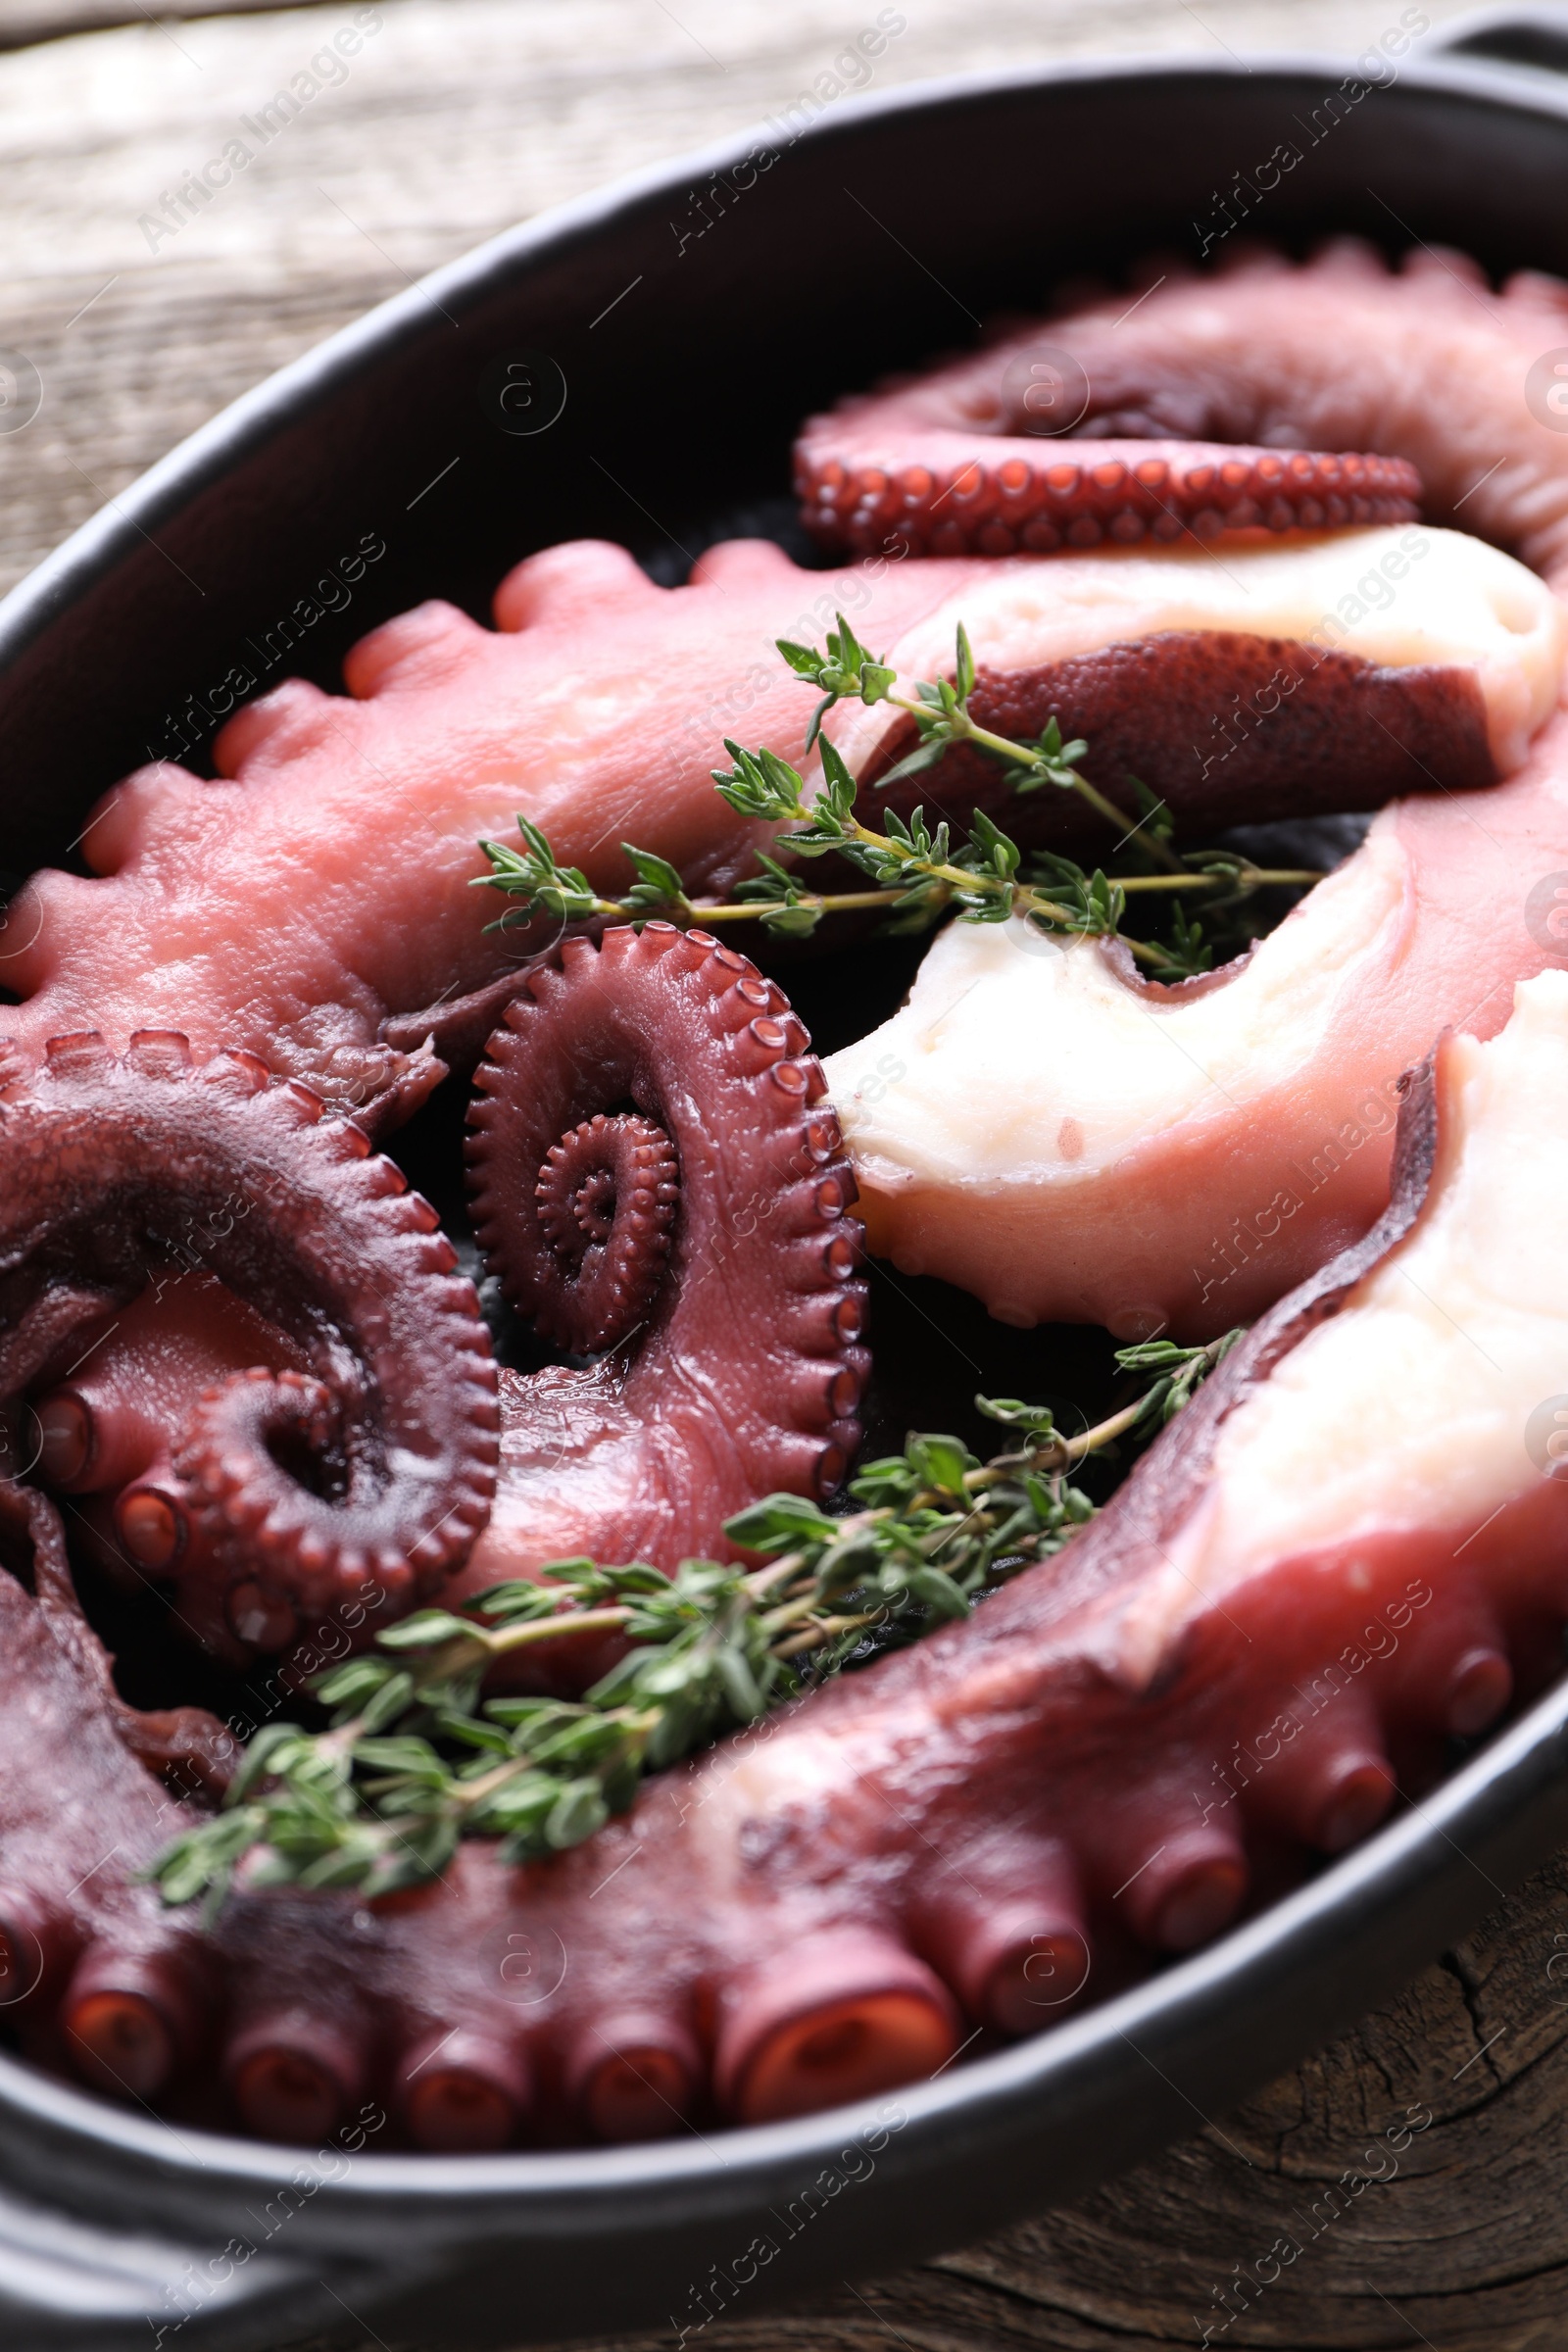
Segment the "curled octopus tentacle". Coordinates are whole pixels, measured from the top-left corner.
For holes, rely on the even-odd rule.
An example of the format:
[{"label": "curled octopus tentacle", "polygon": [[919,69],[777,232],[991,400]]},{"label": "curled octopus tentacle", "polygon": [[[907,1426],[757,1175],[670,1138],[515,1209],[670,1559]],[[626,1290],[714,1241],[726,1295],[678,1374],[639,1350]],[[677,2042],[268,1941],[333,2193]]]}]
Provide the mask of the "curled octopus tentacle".
[{"label": "curled octopus tentacle", "polygon": [[858,1409],[868,1366],[856,1189],[806,1031],[776,984],[708,935],[655,922],[565,944],[558,962],[535,968],[493,1036],[476,1079],[467,1149],[473,1220],[480,1246],[511,1302],[552,1341],[596,1362],[502,1376],[503,1456],[496,1512],[455,1590],[463,1592],[572,1554],[672,1567],[684,1556],[724,1554],[723,1520],[762,1494],[778,1489],[822,1497],[835,1490],[858,1442]]},{"label": "curled octopus tentacle", "polygon": [[466,1552],[489,1511],[498,1444],[494,1366],[475,1296],[429,1207],[350,1123],[323,1121],[320,1100],[295,1082],[274,1083],[253,1055],[229,1053],[195,1068],[178,1033],[140,1032],[121,1057],[92,1035],[53,1041],[37,1074],[15,1076],[0,1099],[0,1294],[5,1321],[0,1383],[32,1467],[62,1494],[79,1497],[97,1549],[125,1572],[169,1578],[186,1626],[233,1659],[291,1641],[300,1613],[323,1612],[369,1589],[391,1615],[437,1592]]},{"label": "curled octopus tentacle", "polygon": [[[403,2139],[436,2149],[635,2137],[716,2121],[760,2123],[836,2104],[931,2073],[975,2038],[1037,2032],[1168,1953],[1188,1950],[1377,1825],[1400,1787],[1419,1791],[1441,1772],[1447,1739],[1473,1736],[1556,1669],[1568,1487],[1518,1433],[1559,1349],[1568,1294],[1514,1245],[1522,1221],[1558,1240],[1568,1130],[1568,975],[1545,974],[1523,989],[1513,1024],[1490,1047],[1450,1037],[1406,1091],[1395,1202],[1378,1229],[1282,1303],[1237,1348],[1065,1553],[1023,1574],[970,1618],[818,1691],[647,1787],[630,1812],[571,1853],[506,1868],[489,1841],[467,1841],[441,1883],[381,1899],[241,1885],[206,1937],[181,1913],[158,1915],[132,1875],[158,1834],[151,1783],[111,1715],[89,1634],[0,1574],[0,1674],[30,1705],[0,1708],[0,1919],[11,1949],[36,1956],[16,2013],[27,2047],[97,2082],[181,2108],[207,2083],[208,2115],[315,2143],[367,2096],[384,2104]],[[1489,1440],[1475,1440],[1476,1343],[1445,1314],[1484,1314]],[[1429,1469],[1417,1512],[1405,1506],[1415,1462]]]},{"label": "curled octopus tentacle", "polygon": [[1304,265],[1249,246],[1209,273],[1173,262],[1130,311],[1125,292],[1068,305],[917,379],[902,379],[808,421],[797,446],[797,487],[813,535],[830,548],[884,548],[890,534],[923,555],[1019,552],[1395,519],[1421,498],[1429,520],[1454,519],[1553,577],[1568,566],[1568,448],[1544,401],[1568,314],[1568,285],[1535,271],[1518,272],[1499,293],[1467,256],[1418,249],[1396,271],[1367,244],[1342,238]]}]

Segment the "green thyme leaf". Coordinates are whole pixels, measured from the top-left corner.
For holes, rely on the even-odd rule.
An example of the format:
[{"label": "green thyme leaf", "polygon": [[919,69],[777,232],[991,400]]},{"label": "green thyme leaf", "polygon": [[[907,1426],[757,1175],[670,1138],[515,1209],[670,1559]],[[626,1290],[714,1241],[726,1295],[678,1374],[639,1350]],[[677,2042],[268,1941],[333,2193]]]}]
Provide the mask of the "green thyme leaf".
[{"label": "green thyme leaf", "polygon": [[562,1789],[544,1822],[543,1835],[546,1844],[557,1850],[563,1850],[581,1842],[606,1824],[611,1815],[598,1781],[585,1778],[570,1782]]},{"label": "green thyme leaf", "polygon": [[472,1626],[449,1612],[434,1608],[417,1611],[377,1638],[383,1647],[396,1650],[432,1648],[455,1638],[472,1636]]},{"label": "green thyme leaf", "polygon": [[966,705],[974,689],[976,672],[971,644],[961,619],[956,626],[955,693],[959,705]]},{"label": "green thyme leaf", "polygon": [[1054,1431],[1054,1418],[1051,1407],[1031,1405],[1018,1399],[1004,1398],[991,1399],[977,1394],[974,1400],[977,1410],[987,1417],[1000,1423],[1024,1430],[1042,1439],[1051,1437]]},{"label": "green thyme leaf", "polygon": [[833,1541],[839,1532],[839,1524],[802,1497],[777,1494],[741,1511],[725,1523],[725,1533],[740,1546],[762,1553],[778,1552],[803,1542]]},{"label": "green thyme leaf", "polygon": [[692,918],[693,910],[678,872],[667,860],[654,853],[624,842],[620,846],[639,878],[622,902],[630,912],[662,916],[683,922]]}]

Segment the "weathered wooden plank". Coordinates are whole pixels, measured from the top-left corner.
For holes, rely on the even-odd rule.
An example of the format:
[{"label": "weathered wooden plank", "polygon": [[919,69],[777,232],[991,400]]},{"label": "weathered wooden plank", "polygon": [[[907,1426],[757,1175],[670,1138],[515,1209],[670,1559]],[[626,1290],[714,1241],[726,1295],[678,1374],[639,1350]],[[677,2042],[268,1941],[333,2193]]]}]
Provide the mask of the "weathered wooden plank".
[{"label": "weathered wooden plank", "polygon": [[[139,11],[130,0],[5,0],[0,7],[0,50],[10,50],[81,32],[127,24],[145,24],[154,14],[159,21],[175,22],[211,15],[260,13],[272,7],[274,0],[222,0],[220,6],[209,0],[163,0],[156,11]],[[315,0],[316,5],[329,5],[331,0]]]},{"label": "weathered wooden plank", "polygon": [[[0,590],[195,425],[276,366],[416,275],[545,206],[769,115],[844,58],[847,38],[878,16],[873,0],[680,0],[673,11],[648,0],[329,0],[331,4],[271,14],[135,24],[0,56],[0,346],[22,350],[42,374],[43,408],[24,431],[0,435]],[[1177,0],[996,0],[982,14],[966,0],[921,0],[875,67],[873,84],[1108,48],[1238,49],[1276,41],[1358,50],[1383,26],[1360,0],[1207,0],[1196,14]],[[160,216],[162,198],[237,137],[253,151],[230,184],[182,222]],[[322,82],[286,127],[263,139],[242,126],[302,75]],[[55,0],[0,0],[0,25],[31,23],[27,11]],[[359,29],[359,52],[332,62],[331,40]],[[1428,0],[1434,22],[1455,13],[1462,0]]]}]

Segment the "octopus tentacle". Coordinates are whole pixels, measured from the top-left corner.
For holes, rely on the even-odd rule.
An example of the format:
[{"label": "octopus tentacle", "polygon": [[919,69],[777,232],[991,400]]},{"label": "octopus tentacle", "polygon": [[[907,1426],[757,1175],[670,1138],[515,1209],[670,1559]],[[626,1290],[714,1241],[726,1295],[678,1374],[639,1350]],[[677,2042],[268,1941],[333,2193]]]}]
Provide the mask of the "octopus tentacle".
[{"label": "octopus tentacle", "polygon": [[475,1234],[513,1304],[576,1351],[610,1350],[590,1367],[502,1377],[503,1459],[497,1512],[456,1589],[465,1591],[573,1553],[674,1565],[684,1556],[723,1551],[723,1520],[770,1489],[825,1495],[840,1482],[858,1440],[858,1409],[867,1368],[855,1189],[807,1033],[777,985],[707,934],[651,923],[566,944],[557,965],[536,968],[492,1039],[476,1080],[467,1150]]},{"label": "octopus tentacle", "polygon": [[[1450,1038],[1406,1093],[1393,1206],[1261,1324],[1152,1449],[1109,1509],[965,1623],[650,1785],[630,1814],[572,1854],[504,1869],[470,1842],[439,1885],[372,1902],[243,1881],[212,1935],[161,1911],[134,1872],[168,1841],[150,1762],[221,1783],[221,1734],[190,1715],[138,1719],[74,1602],[56,1520],[0,1484],[0,1556],[31,1545],[30,1585],[0,1573],[0,1997],[12,1985],[24,2047],[103,2087],[207,2111],[275,2137],[322,2135],[374,2088],[430,2148],[638,2135],[677,2115],[756,2122],[815,2108],[932,2072],[975,2030],[1014,2034],[1217,1932],[1441,1769],[1444,1740],[1474,1736],[1551,1670],[1568,1499],[1536,1422],[1555,1408],[1567,1295],[1568,976],[1546,972],[1521,992],[1513,1022],[1489,1046]],[[399,1606],[457,1568],[483,1518],[496,1446],[493,1377],[470,1297],[421,1202],[245,1053],[192,1070],[182,1040],[94,1035],[104,916],[130,936],[126,990],[109,1019],[176,1000],[187,970],[159,964],[165,871],[187,861],[209,904],[195,927],[203,1053],[240,979],[221,788],[153,770],[102,816],[107,899],[62,877],[41,890],[41,941],[0,1094],[0,1406],[30,1399],[61,1491],[117,1494],[117,1531],[230,1653],[286,1640],[298,1609],[373,1580]],[[731,950],[651,924],[537,966],[495,1034],[472,1118],[476,1221],[514,1303],[594,1362],[503,1380],[503,1505],[450,1587],[456,1593],[589,1550],[608,1561],[716,1549],[715,1530],[765,1487],[823,1494],[858,1434],[858,1193],[809,1043],[781,994]],[[973,597],[1007,658],[986,686],[1051,699],[1050,662],[1131,650],[1160,679],[1201,684],[1210,645],[1145,662],[1143,637],[1171,635],[1169,580],[1212,577],[1201,549],[1129,549],[1170,528],[1262,533],[1359,518],[1327,496],[1402,501],[1417,463],[1441,510],[1568,579],[1568,451],[1498,399],[1559,332],[1564,295],[1468,290],[1469,313],[1427,268],[1392,279],[1346,251],[1194,287],[1173,282],[1116,343],[1107,309],[1062,322],[1090,381],[1089,424],[1184,445],[1173,454],[1102,439],[1084,466],[992,474],[970,445],[945,495],[965,545],[1002,553],[1037,526],[1149,567],[1131,618],[1098,637],[1062,605],[1042,623],[1038,582],[1083,584],[1069,564],[906,565],[870,634],[903,646]],[[325,804],[342,733],[334,706],[288,688],[236,720],[220,761],[243,771],[279,894],[274,956],[247,1003],[269,1059],[354,1075],[396,1108],[433,1067],[397,1063],[398,1013],[492,970],[454,851],[448,888],[420,866],[387,880],[432,910],[412,972],[405,926],[288,927],[299,850],[342,811]],[[1551,952],[1520,947],[1472,862],[1450,910],[1450,807],[1386,818],[1317,918],[1357,1017],[1331,1008],[1309,1117],[1394,1038],[1424,1047],[1462,971],[1490,1026],[1518,972]],[[1497,629],[1533,644],[1511,666],[1479,637],[1412,690],[1423,725],[1457,715],[1461,773],[1443,782],[1526,772],[1487,800],[1514,871],[1561,840],[1560,613],[1487,573]],[[467,842],[473,775],[425,759],[429,742],[477,684],[496,741],[509,740],[528,662],[428,609],[360,649],[351,669],[363,710],[354,744],[380,747],[402,807]],[[200,1339],[155,1410],[108,1326],[153,1316],[147,1281],[182,1248]],[[1386,1136],[1358,1136],[1255,1299],[1364,1224],[1387,1190]],[[595,601],[650,618],[646,592],[606,550],[540,559],[502,591],[503,629],[531,627],[570,572],[577,625]],[[658,778],[655,847],[713,873],[749,845],[675,752]],[[592,801],[565,737],[543,755],[536,813],[588,841]],[[737,631],[783,595],[808,604],[780,558],[730,550]],[[1231,1200],[1200,1152],[1165,1161],[1200,1224]],[[942,431],[947,376],[891,404],[894,424]],[[1169,999],[1176,1015],[1244,1003],[1247,969]],[[885,485],[861,480],[844,507],[886,537]],[[681,627],[659,606],[646,673],[662,678]],[[1059,1157],[1086,1158],[1083,1121],[1062,1116]],[[509,1960],[528,1952],[528,2001],[514,2005]],[[1359,563],[1378,534],[1322,540]]]},{"label": "octopus tentacle", "polygon": [[[770,543],[741,541],[706,554],[688,585],[656,587],[623,549],[580,541],[530,555],[497,589],[493,629],[438,602],[383,624],[348,654],[344,695],[291,680],[239,710],[213,745],[216,776],[175,765],[184,746],[114,785],[87,818],[82,837],[91,874],[37,873],[21,894],[0,971],[20,997],[0,1027],[33,1060],[49,1036],[91,1027],[121,1050],[132,1030],[177,1023],[202,1056],[238,1043],[379,1135],[405,1119],[443,1075],[427,1042],[453,1005],[510,973],[523,952],[553,949],[561,924],[487,936],[468,884],[482,868],[475,841],[511,833],[518,806],[606,892],[633,879],[620,849],[627,756],[637,747],[640,839],[673,863],[696,893],[747,872],[767,830],[736,815],[711,789],[710,762],[737,676],[755,671],[758,644],[829,619],[836,605],[895,629],[920,609],[933,583],[853,564],[831,575],[804,570]],[[802,759],[810,704],[781,665],[755,696],[750,719],[785,757]],[[373,847],[376,887],[363,887]]]},{"label": "octopus tentacle", "polygon": [[[1562,281],[1523,271],[1495,294],[1464,257],[1417,250],[1396,272],[1359,240],[1339,239],[1303,266],[1259,249],[1211,273],[1169,271],[1129,313],[1124,295],[1106,296],[1006,334],[914,382],[892,385],[808,423],[798,450],[798,477],[814,532],[828,546],[857,545],[867,530],[903,530],[923,551],[1010,553],[1032,528],[1064,545],[1079,515],[1085,544],[1173,531],[1153,503],[1157,494],[1188,528],[1203,503],[1231,528],[1323,527],[1334,497],[1337,520],[1353,520],[1353,499],[1423,496],[1433,520],[1463,513],[1463,523],[1554,578],[1568,564],[1568,454],[1531,375],[1560,341],[1568,295]],[[1036,360],[1066,397],[1039,419],[1069,426],[1048,443],[1027,436]],[[1192,466],[1200,478],[1171,497],[1158,469]],[[1333,449],[1367,453],[1338,460],[1308,454]],[[1137,475],[1146,461],[1152,472],[1140,505]]]},{"label": "octopus tentacle", "polygon": [[[1098,778],[1130,769],[1152,782],[1182,821],[1248,822],[1271,799],[1271,769],[1298,809],[1348,804],[1318,759],[1347,741],[1369,801],[1407,789],[1397,770],[1406,754],[1467,792],[1386,808],[1360,850],[1253,953],[1199,984],[1146,985],[1106,949],[951,932],[935,944],[908,1006],[829,1067],[874,1247],[908,1272],[935,1272],[974,1290],[1003,1320],[1088,1319],[1133,1337],[1157,1327],[1203,1338],[1255,1314],[1374,1220],[1387,1199],[1395,1079],[1448,1020],[1488,1037],[1502,1023],[1515,982],[1558,960],[1558,943],[1530,894],[1568,860],[1568,725],[1560,710],[1568,559],[1568,452],[1518,389],[1530,362],[1560,330],[1568,290],[1524,278],[1496,297],[1427,267],[1392,274],[1362,250],[1340,246],[1303,268],[1266,257],[1225,276],[1161,285],[1127,318],[1106,303],[1050,323],[1092,381],[1091,424],[1281,438],[1331,431],[1413,456],[1445,504],[1548,572],[1546,585],[1478,543],[1425,528],[1385,562],[1376,534],[1345,542],[1366,563],[1346,600],[1303,601],[1301,626],[1250,641],[1167,628],[1036,670],[1021,657],[981,675],[976,707],[1008,732],[1030,734],[1050,708],[1096,745]],[[1503,644],[1536,636],[1529,688],[1492,676],[1484,725],[1461,670],[1337,668],[1363,626],[1424,635],[1469,575]],[[977,408],[1030,342],[1026,332],[939,373],[931,401]],[[904,745],[882,714],[858,708],[828,722],[853,768],[873,781]],[[1018,597],[1013,565],[965,591],[981,653]],[[939,770],[1000,814],[1004,784],[961,749]],[[954,626],[952,610],[932,614],[891,658],[916,675]],[[1239,553],[1233,563],[1315,573],[1323,546]],[[906,1065],[901,1086],[860,1101],[857,1080],[886,1055]],[[1149,559],[1088,558],[1107,598]],[[1456,402],[1431,398],[1444,368],[1463,378]],[[920,797],[925,775],[893,788],[894,808]],[[1480,618],[1471,685],[1490,665]],[[937,1005],[944,1015],[935,1052],[924,1042]]]},{"label": "octopus tentacle", "polygon": [[[742,872],[760,837],[710,791],[711,741],[760,642],[821,634],[841,609],[880,653],[936,602],[963,597],[994,557],[849,564],[831,574],[803,572],[775,548],[742,541],[707,552],[691,584],[657,589],[622,550],[585,542],[530,556],[499,588],[494,631],[433,604],[378,628],[349,656],[347,698],[294,680],[239,711],[217,741],[215,778],[160,760],[119,783],[89,818],[83,845],[93,875],[38,874],[27,884],[3,970],[24,1001],[8,1011],[6,1031],[34,1057],[48,1036],[93,1027],[122,1049],[131,1030],[178,1020],[205,1054],[236,1039],[373,1126],[402,1117],[439,1074],[415,1014],[493,983],[517,951],[473,923],[474,838],[507,833],[518,802],[602,891],[630,879],[618,847],[628,745],[639,747],[641,837],[701,889]],[[1419,467],[1428,505],[1552,573],[1568,564],[1568,446],[1515,391],[1560,340],[1566,297],[1557,283],[1526,274],[1498,295],[1425,263],[1397,274],[1342,248],[1303,269],[1273,260],[1241,275],[1160,285],[1129,317],[1107,302],[1048,323],[1049,340],[1076,352],[1093,390],[1085,427],[1121,436],[1219,445],[1216,463],[1290,468],[1293,451],[1369,449],[1387,486],[1395,460]],[[1000,416],[1001,345],[941,373],[924,398],[978,479]],[[810,704],[783,669],[749,691],[754,736],[799,763]],[[1050,462],[1081,469],[1074,500],[1112,494],[1085,480],[1108,445],[1051,443]],[[1107,516],[1103,561],[1171,559],[1156,535],[1123,551]],[[1025,668],[1096,651],[1051,631]],[[1265,544],[1277,484],[1248,479]],[[1118,642],[1181,625],[1130,612]],[[990,485],[999,503],[986,546],[1002,545],[1007,485]],[[564,664],[584,682],[577,697],[548,695]],[[1027,442],[1021,462],[1036,476],[1049,445]],[[306,867],[323,881],[307,907],[297,886]],[[348,887],[375,856],[377,892]],[[1018,556],[1027,573],[1057,569]]]},{"label": "octopus tentacle", "polygon": [[[1248,1905],[1376,1826],[1398,1789],[1428,1786],[1455,1729],[1471,1734],[1551,1673],[1568,1599],[1561,1573],[1568,1487],[1531,1434],[1544,1382],[1558,1377],[1568,1291],[1557,1276],[1568,1153],[1568,975],[1551,973],[1522,988],[1513,1022],[1490,1047],[1450,1037],[1405,1090],[1395,1200],[1379,1227],[1257,1325],[1064,1554],[1022,1575],[969,1619],[828,1687],[646,1788],[630,1813],[570,1853],[507,1869],[484,1840],[465,1844],[443,1882],[375,1901],[242,1885],[204,1939],[177,1915],[154,1917],[128,1876],[148,1847],[152,1785],[107,1717],[90,1637],[0,1575],[0,1654],[50,1738],[0,1708],[1,1915],[16,1949],[48,1954],[16,2010],[27,2046],[94,2082],[178,2101],[199,2071],[220,2085],[218,2113],[277,2136],[317,2136],[366,2094],[383,2100],[412,2143],[439,2149],[640,2135],[689,2120],[759,2123],[866,2095],[935,2070],[976,2034],[1037,2032],[1153,1962],[1217,1935]],[[111,1868],[82,1874],[71,1839],[54,1842],[55,1785],[67,1776],[124,1839]]]},{"label": "octopus tentacle", "polygon": [[[879,1029],[827,1060],[829,1082],[854,1160],[871,1248],[908,1273],[933,1273],[975,1293],[1003,1322],[1096,1321],[1130,1339],[1156,1329],[1203,1339],[1255,1316],[1375,1221],[1388,1200],[1398,1075],[1449,1021],[1485,1039],[1501,1027],[1517,982],[1560,961],[1560,947],[1529,893],[1568,867],[1568,717],[1559,712],[1542,732],[1521,774],[1485,794],[1395,803],[1376,819],[1361,846],[1246,956],[1175,987],[1145,981],[1099,942],[1053,944],[1018,928],[953,927],[932,944],[906,1004]],[[865,1072],[891,1056],[905,1075],[879,1096],[860,1092]]]},{"label": "octopus tentacle", "polygon": [[198,1709],[144,1717],[119,1699],[110,1661],[76,1605],[58,1512],[37,1491],[0,1480],[0,1621],[8,1690],[26,1697],[0,1710],[4,1795],[0,1810],[0,2002],[25,2052],[117,2096],[157,2097],[182,2058],[200,2054],[218,1969],[193,1922],[168,1915],[134,1872],[157,1851],[171,1807],[154,1772],[161,1763],[197,1764],[197,1779],[220,1787],[227,1735]]},{"label": "octopus tentacle", "polygon": [[[8,1177],[0,1221],[0,1277],[11,1303],[12,1380],[37,1389],[42,1471],[63,1491],[115,1496],[114,1529],[136,1565],[173,1580],[181,1613],[219,1646],[280,1645],[294,1634],[296,1611],[323,1610],[370,1582],[394,1611],[434,1592],[466,1554],[489,1509],[497,1447],[494,1369],[475,1297],[429,1208],[351,1125],[321,1122],[321,1102],[294,1082],[275,1084],[252,1055],[224,1054],[195,1068],[181,1037],[138,1035],[122,1058],[94,1039],[56,1040],[36,1080],[15,1079],[0,1101],[0,1152]],[[97,1339],[83,1344],[78,1267],[94,1269]],[[128,1343],[117,1351],[103,1316],[104,1296],[127,1302]]]}]

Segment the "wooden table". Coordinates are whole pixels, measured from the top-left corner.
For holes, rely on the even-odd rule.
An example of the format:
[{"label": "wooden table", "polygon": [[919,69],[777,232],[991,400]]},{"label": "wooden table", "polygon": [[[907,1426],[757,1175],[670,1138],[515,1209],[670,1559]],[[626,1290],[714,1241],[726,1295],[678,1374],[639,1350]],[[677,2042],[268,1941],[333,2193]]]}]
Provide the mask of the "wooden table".
[{"label": "wooden table", "polygon": [[[327,83],[223,194],[172,234],[153,219],[162,198],[310,63],[358,4],[154,22],[136,0],[0,0],[0,345],[24,351],[42,375],[43,407],[26,430],[0,435],[0,589],[228,399],[409,279],[540,207],[764,116],[822,71],[876,9],[808,0],[379,0],[346,78]],[[1512,2352],[1568,2345],[1568,1855],[1493,1911],[1483,1930],[1325,2053],[1081,2204],[894,2278],[856,2282],[800,2314],[759,2317],[741,2305],[704,2330],[702,2350],[990,2352],[1006,2345],[1145,2352],[1168,2344],[1307,2347],[1435,2346],[1437,2352]],[[1390,12],[1354,0],[906,0],[907,24],[875,69],[879,87],[921,75],[1111,48],[1366,47]],[[1435,22],[1458,13],[1455,0],[1425,0]]]}]

